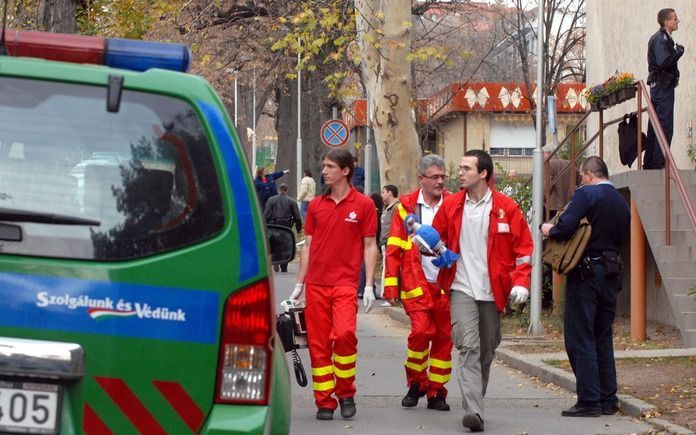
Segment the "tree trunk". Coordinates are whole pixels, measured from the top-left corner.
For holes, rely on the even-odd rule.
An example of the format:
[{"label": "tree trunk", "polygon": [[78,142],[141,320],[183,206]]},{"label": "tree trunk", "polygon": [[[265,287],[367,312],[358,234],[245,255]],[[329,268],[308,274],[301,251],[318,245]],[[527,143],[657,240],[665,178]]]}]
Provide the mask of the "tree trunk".
[{"label": "tree trunk", "polygon": [[415,123],[412,114],[412,84],[411,65],[407,58],[411,48],[411,0],[356,0],[356,24],[361,55],[361,70],[370,109],[368,114],[374,133],[381,173],[380,185],[395,184],[404,193],[409,192],[417,186],[416,166],[421,154]]},{"label": "tree trunk", "polygon": [[67,33],[71,34],[77,32],[77,27],[76,12],[80,2],[76,0],[41,0],[38,12],[38,24],[47,31],[57,33]]},{"label": "tree trunk", "polygon": [[[302,71],[301,127],[302,149],[302,171],[309,168],[317,185],[317,194],[319,189],[319,182],[322,165],[322,156],[330,150],[322,144],[319,135],[322,124],[331,117],[331,105],[334,101],[327,98],[329,92],[323,81],[323,74],[318,71]],[[290,169],[289,178],[280,179],[290,187],[290,194],[296,197],[297,193],[296,177],[297,173],[296,145],[297,141],[297,85],[296,78],[284,81],[284,86],[276,90],[278,107],[276,113],[276,128],[278,136],[278,147],[276,163],[277,170]]]}]

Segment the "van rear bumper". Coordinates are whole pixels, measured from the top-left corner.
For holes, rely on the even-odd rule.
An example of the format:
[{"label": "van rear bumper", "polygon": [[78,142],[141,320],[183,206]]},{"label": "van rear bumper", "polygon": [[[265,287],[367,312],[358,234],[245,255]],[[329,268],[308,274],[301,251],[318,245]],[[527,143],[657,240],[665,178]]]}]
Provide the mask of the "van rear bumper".
[{"label": "van rear bumper", "polygon": [[200,434],[212,435],[219,434],[229,435],[236,434],[257,434],[259,435],[275,433],[289,433],[289,426],[284,432],[271,431],[273,424],[273,418],[271,407],[267,406],[222,405],[214,405]]},{"label": "van rear bumper", "polygon": [[80,380],[85,374],[84,362],[84,351],[80,344],[51,341],[0,337],[0,375],[4,376],[23,377],[45,379]]}]

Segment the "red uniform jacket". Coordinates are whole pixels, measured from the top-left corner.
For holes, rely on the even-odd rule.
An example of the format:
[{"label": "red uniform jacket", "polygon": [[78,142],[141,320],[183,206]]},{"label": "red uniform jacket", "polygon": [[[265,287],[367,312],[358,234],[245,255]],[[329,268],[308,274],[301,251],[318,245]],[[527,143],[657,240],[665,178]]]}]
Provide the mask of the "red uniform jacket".
[{"label": "red uniform jacket", "polygon": [[[417,214],[417,204],[420,188],[412,193],[402,196],[393,217],[386,248],[384,294],[385,299],[400,297],[406,312],[432,309],[433,302],[425,275],[421,265],[421,255],[417,246],[413,244],[406,231],[403,219],[409,214]],[[443,191],[443,197],[448,196],[447,192]]]},{"label": "red uniform jacket", "polygon": [[[531,261],[533,249],[533,242],[528,225],[518,204],[508,197],[493,189],[492,194],[492,206],[488,234],[487,256],[490,282],[497,309],[502,312],[513,286],[518,285],[529,289],[532,266]],[[450,250],[463,255],[460,251],[459,243],[466,190],[464,190],[446,197],[434,219],[433,226],[439,233],[442,240]],[[452,267],[440,270],[438,282],[449,298],[449,292],[455,277],[457,264],[455,263]]]}]

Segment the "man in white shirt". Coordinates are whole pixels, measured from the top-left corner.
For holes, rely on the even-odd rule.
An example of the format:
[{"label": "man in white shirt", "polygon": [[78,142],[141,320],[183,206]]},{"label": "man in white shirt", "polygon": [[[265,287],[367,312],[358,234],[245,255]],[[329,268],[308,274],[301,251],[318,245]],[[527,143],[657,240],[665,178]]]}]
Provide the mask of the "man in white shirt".
[{"label": "man in white shirt", "polygon": [[301,180],[297,199],[300,203],[300,211],[303,219],[305,219],[309,202],[314,198],[316,189],[316,184],[309,169],[304,169],[304,176]]},{"label": "man in white shirt", "polygon": [[439,232],[441,239],[451,251],[462,254],[456,264],[439,272],[438,282],[450,301],[453,343],[459,352],[457,370],[464,411],[463,425],[473,432],[484,431],[483,400],[495,351],[501,340],[500,318],[509,297],[513,303],[524,303],[529,295],[533,243],[527,222],[517,202],[492,188],[493,163],[490,155],[481,150],[470,150],[464,154],[459,167],[459,178],[462,191],[445,198],[433,221],[433,227]]}]

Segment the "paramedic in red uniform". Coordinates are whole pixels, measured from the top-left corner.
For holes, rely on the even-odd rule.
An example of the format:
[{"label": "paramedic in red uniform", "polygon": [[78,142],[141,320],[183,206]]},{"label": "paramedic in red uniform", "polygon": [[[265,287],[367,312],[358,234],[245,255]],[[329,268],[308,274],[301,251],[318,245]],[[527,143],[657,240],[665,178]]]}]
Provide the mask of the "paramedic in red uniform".
[{"label": "paramedic in red uniform", "polygon": [[422,157],[417,167],[420,188],[402,197],[393,216],[386,248],[384,298],[394,305],[400,297],[411,324],[411,330],[407,340],[407,355],[405,365],[408,392],[402,400],[402,407],[413,407],[417,405],[419,398],[427,394],[427,408],[448,412],[450,408],[446,402],[447,390],[445,386],[451,375],[451,331],[449,303],[437,283],[439,269],[430,262],[436,257],[419,253],[418,247],[410,240],[403,221],[408,214],[418,215],[422,224],[430,225],[443,200],[447,193],[444,189],[445,173],[445,162],[440,156],[432,154]]},{"label": "paramedic in red uniform", "polygon": [[484,431],[484,417],[483,402],[496,349],[501,340],[501,316],[509,297],[513,303],[524,303],[529,295],[533,243],[529,227],[518,204],[492,187],[493,163],[489,154],[481,150],[470,150],[464,154],[459,167],[459,178],[462,191],[447,197],[435,217],[432,226],[439,232],[441,239],[451,251],[462,254],[453,267],[441,269],[438,280],[450,300],[453,344],[459,352],[457,370],[464,411],[463,426],[474,432]]},{"label": "paramedic in red uniform", "polygon": [[[328,189],[325,194],[315,197],[308,206],[305,224],[306,239],[300,255],[300,264],[296,286],[290,297],[295,302],[306,289],[306,318],[315,402],[318,409],[316,416],[317,420],[330,420],[339,404],[342,418],[352,418],[356,412],[354,397],[356,390],[354,383],[357,352],[356,320],[358,307],[357,295],[358,279],[363,259],[366,267],[366,282],[373,283],[377,257],[376,234],[377,219],[374,204],[370,198],[356,191],[349,183],[354,170],[353,156],[345,150],[335,148],[324,157],[322,175]],[[367,312],[375,301],[374,288],[366,285],[363,300]]]}]

